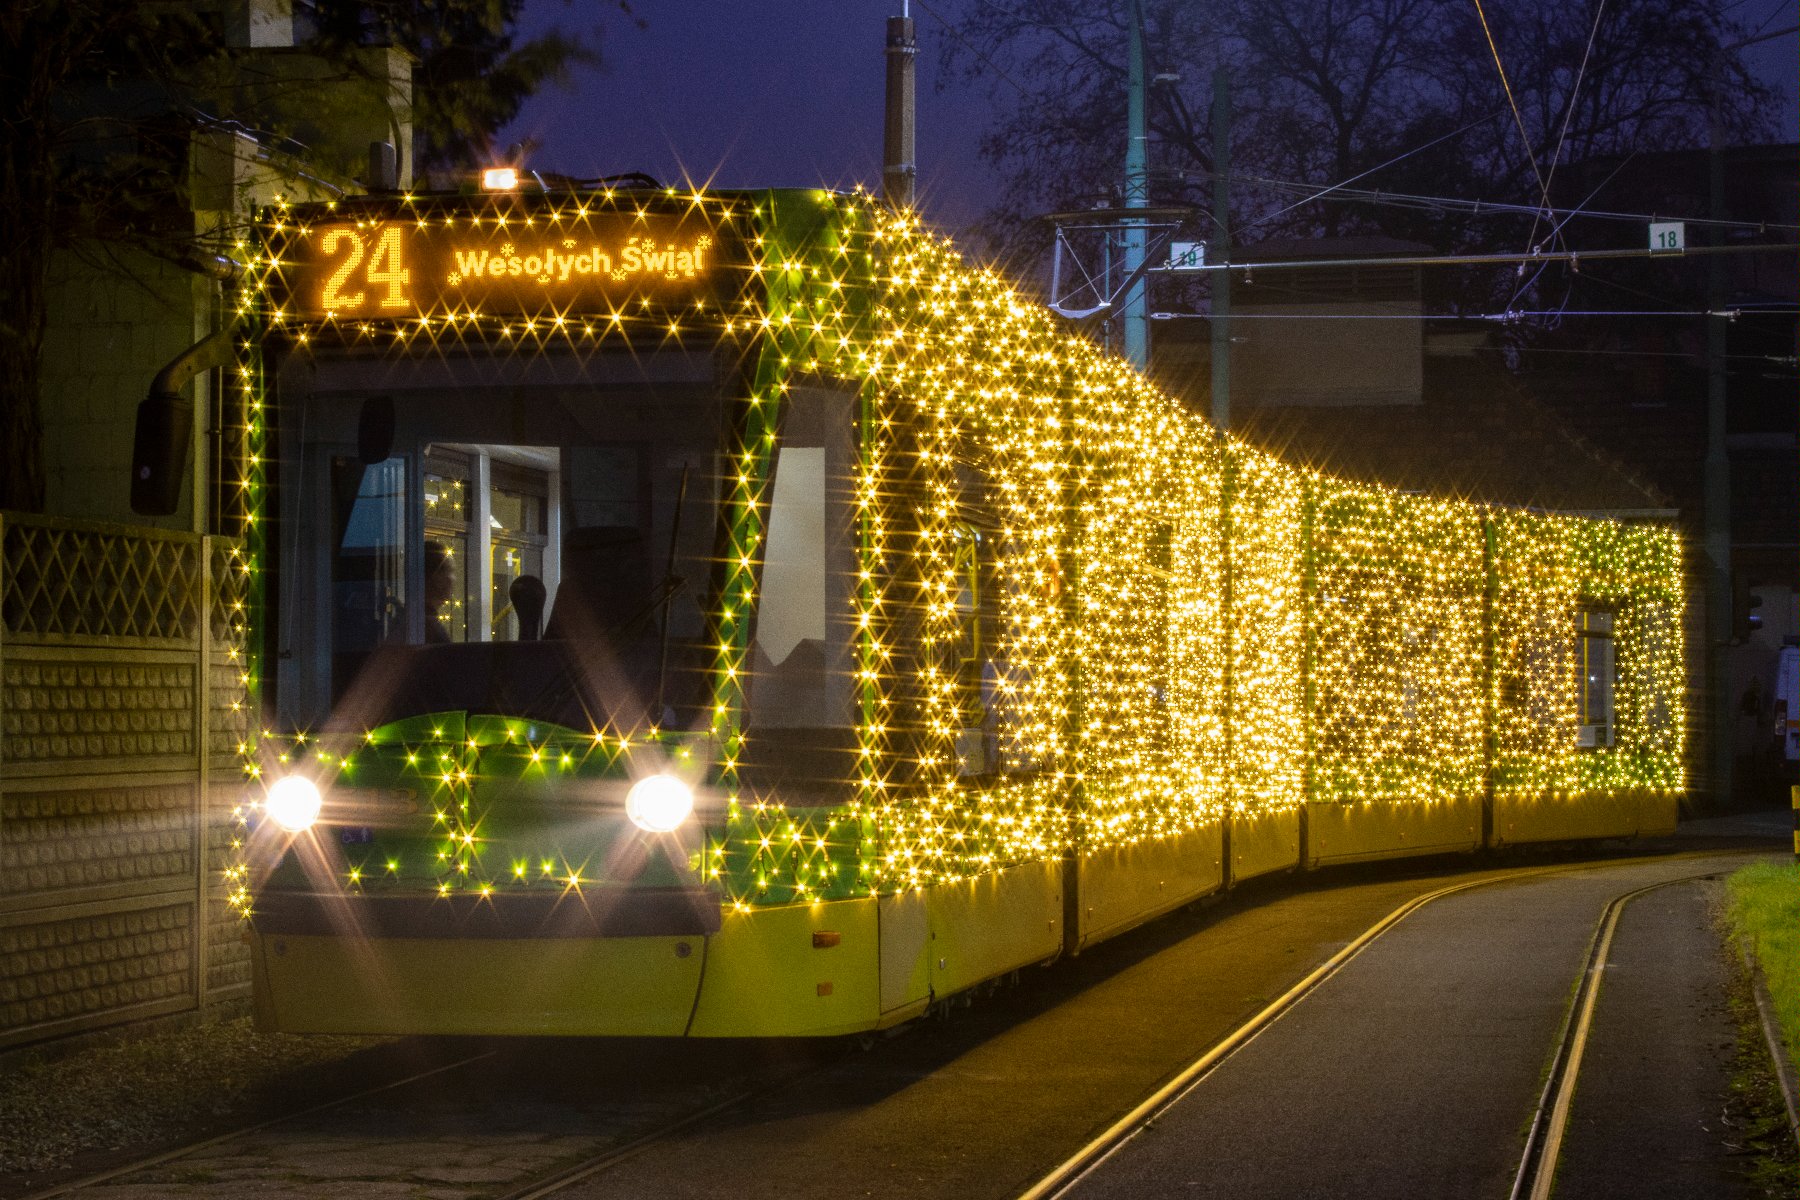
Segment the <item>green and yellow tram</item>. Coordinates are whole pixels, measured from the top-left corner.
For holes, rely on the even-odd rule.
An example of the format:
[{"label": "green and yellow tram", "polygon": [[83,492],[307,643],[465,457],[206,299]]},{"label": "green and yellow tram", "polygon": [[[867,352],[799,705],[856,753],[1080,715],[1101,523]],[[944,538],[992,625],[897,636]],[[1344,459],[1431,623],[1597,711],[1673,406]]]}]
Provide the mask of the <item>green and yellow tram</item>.
[{"label": "green and yellow tram", "polygon": [[891,1026],[996,976],[1059,957],[1249,876],[1324,863],[1672,830],[1683,756],[1680,546],[1669,528],[1484,508],[1337,482],[1219,437],[1198,417],[904,216],[859,192],[600,190],[368,198],[272,209],[248,249],[228,459],[239,465],[248,680],[262,727],[243,750],[252,784],[234,890],[250,924],[259,1018],[286,1031],[692,1036],[832,1035]]}]

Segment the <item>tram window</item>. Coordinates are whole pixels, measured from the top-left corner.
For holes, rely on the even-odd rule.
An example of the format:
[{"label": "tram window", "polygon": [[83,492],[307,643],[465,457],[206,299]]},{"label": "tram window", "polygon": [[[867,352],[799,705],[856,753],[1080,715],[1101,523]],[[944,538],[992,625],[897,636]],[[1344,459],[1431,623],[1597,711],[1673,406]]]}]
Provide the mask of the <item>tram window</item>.
[{"label": "tram window", "polygon": [[791,387],[777,436],[745,682],[745,744],[738,760],[740,781],[754,792],[777,788],[793,803],[833,803],[856,777],[858,768],[854,676],[857,628],[851,603],[855,574],[853,478],[855,393],[814,386]]},{"label": "tram window", "polygon": [[426,454],[423,476],[424,526],[423,598],[425,607],[423,637],[427,643],[468,641],[468,617],[472,607],[469,596],[469,539],[472,507],[470,455],[447,451]]},{"label": "tram window", "polygon": [[511,585],[523,575],[543,580],[547,554],[551,553],[547,538],[548,474],[497,461],[492,468],[489,508],[490,546],[488,575],[490,583],[489,626],[492,640],[513,641],[520,637],[521,627],[511,599]]},{"label": "tram window", "polygon": [[1614,633],[1614,614],[1608,610],[1582,609],[1577,612],[1577,656],[1580,673],[1579,691],[1580,703],[1578,745],[1583,748],[1606,748],[1613,744],[1616,667]]},{"label": "tram window", "polygon": [[517,641],[520,629],[509,595],[512,582],[526,573],[550,586],[560,574],[557,550],[549,544],[548,497],[560,474],[560,455],[556,448],[459,443],[430,445],[424,449],[422,479],[423,549],[421,593],[425,609],[422,639],[427,643]]},{"label": "tram window", "polygon": [[[1646,661],[1655,662],[1663,659],[1671,651],[1666,641],[1670,631],[1679,626],[1679,618],[1670,612],[1666,600],[1644,599],[1637,602],[1635,627],[1643,639],[1640,652]],[[1640,718],[1644,732],[1652,735],[1672,730],[1679,715],[1679,708],[1667,687],[1640,691],[1642,705]]]},{"label": "tram window", "polygon": [[1149,568],[1159,585],[1152,617],[1152,661],[1150,684],[1154,718],[1163,737],[1167,737],[1168,697],[1170,684],[1171,652],[1169,645],[1171,594],[1174,578],[1174,525],[1168,522],[1158,522],[1151,528],[1148,549]]},{"label": "tram window", "polygon": [[337,654],[366,654],[377,646],[404,637],[405,601],[407,593],[405,520],[405,461],[396,457],[371,466],[349,458],[335,458],[331,464],[335,550],[331,580],[331,639]]},{"label": "tram window", "polygon": [[957,773],[974,776],[991,772],[997,757],[991,695],[995,681],[990,662],[992,622],[984,610],[991,607],[991,589],[984,586],[984,567],[992,552],[984,553],[982,532],[972,525],[965,523],[953,527],[952,565],[956,590],[953,600],[948,642],[940,648],[940,669],[952,682],[951,702],[955,712]]},{"label": "tram window", "polygon": [[850,485],[853,449],[851,419],[854,408],[845,394],[819,389],[793,388],[776,453],[751,654],[746,725],[759,730],[848,727],[852,720],[854,630],[850,602],[854,563]]},{"label": "tram window", "polygon": [[956,477],[966,519],[952,527],[951,562],[955,585],[948,638],[930,649],[939,672],[950,681],[956,731],[954,748],[957,774],[969,777],[1029,774],[1046,766],[1041,730],[1032,730],[1032,682],[1028,665],[1017,644],[1019,613],[1028,611],[1042,597],[1044,561],[994,518],[994,487],[984,473],[972,464],[958,462]]},{"label": "tram window", "polygon": [[1568,723],[1569,695],[1565,680],[1570,669],[1569,623],[1563,613],[1537,610],[1513,631],[1498,659],[1498,700],[1511,723],[1512,737],[1538,739],[1563,737]]},{"label": "tram window", "polygon": [[[698,356],[643,379],[642,364],[624,359],[536,364],[549,378],[537,386],[487,378],[485,364],[419,360],[382,379],[395,407],[394,455],[370,466],[356,454],[361,382],[375,367],[360,358],[324,361],[295,356],[281,367],[285,419],[279,428],[281,539],[274,696],[279,721],[301,728],[336,719],[367,727],[400,717],[450,709],[538,716],[564,724],[657,722],[682,729],[707,719],[712,649],[706,636],[709,586],[718,557],[719,449],[725,417],[715,362]],[[542,582],[545,602],[535,644],[529,644],[511,592],[524,575]],[[603,622],[580,627],[581,599],[616,600]]]}]

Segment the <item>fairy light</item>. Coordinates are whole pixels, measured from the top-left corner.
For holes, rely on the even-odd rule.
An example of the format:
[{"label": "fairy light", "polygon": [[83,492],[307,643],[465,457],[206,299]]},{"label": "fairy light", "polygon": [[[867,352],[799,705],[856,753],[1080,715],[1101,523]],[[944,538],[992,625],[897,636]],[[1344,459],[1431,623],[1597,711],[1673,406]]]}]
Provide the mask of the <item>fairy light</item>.
[{"label": "fairy light", "polygon": [[[505,195],[492,213],[464,214],[468,200],[406,197],[360,214],[468,236],[540,271],[518,290],[540,306],[489,313],[459,279],[438,307],[402,316],[307,314],[293,307],[283,268],[318,229],[342,229],[351,210],[272,210],[240,307],[245,603],[237,622],[252,710],[259,683],[267,458],[262,340],[392,344],[411,354],[460,344],[519,354],[733,341],[751,355],[745,394],[731,399],[720,496],[728,535],[713,629],[711,727],[694,733],[511,728],[502,717],[401,722],[372,731],[356,758],[359,788],[410,790],[428,817],[415,835],[387,835],[357,869],[360,888],[432,886],[444,895],[582,886],[585,855],[511,830],[503,815],[521,780],[623,780],[632,743],[718,756],[706,783],[721,799],[687,865],[734,909],[892,892],[1292,809],[1302,803],[1434,805],[1483,794],[1517,798],[1627,790],[1669,794],[1682,788],[1680,543],[1667,528],[1493,510],[1333,480],[1219,437],[1197,416],[922,228],[863,193],[693,193],[651,202],[614,194],[545,200],[547,212]],[[802,373],[839,380],[854,398],[860,457],[853,480],[856,768],[832,803],[802,806],[779,794],[747,794],[739,777],[750,631],[776,442],[790,385]],[[742,293],[724,300],[619,295],[584,312],[557,298],[557,280],[600,265],[590,227],[671,206],[700,215],[742,247]],[[1578,747],[1580,686],[1573,660],[1577,615],[1595,607],[1612,614],[1619,677],[1613,745]],[[299,741],[268,734],[244,740],[247,770]],[[722,263],[719,247],[690,237],[685,250]],[[460,505],[452,481],[437,503]]]}]

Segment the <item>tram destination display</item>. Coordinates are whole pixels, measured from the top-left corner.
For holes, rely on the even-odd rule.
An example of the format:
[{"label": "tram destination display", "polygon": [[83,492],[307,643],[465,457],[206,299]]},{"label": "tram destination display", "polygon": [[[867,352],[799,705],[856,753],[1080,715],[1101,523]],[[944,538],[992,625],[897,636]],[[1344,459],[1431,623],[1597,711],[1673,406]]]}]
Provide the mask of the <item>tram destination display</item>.
[{"label": "tram destination display", "polygon": [[682,308],[719,299],[741,274],[731,269],[735,240],[725,214],[691,209],[677,212],[583,208],[512,213],[358,219],[354,214],[284,230],[273,294],[280,312],[295,319],[401,319],[436,313],[476,312],[485,314],[608,313],[630,307]]}]

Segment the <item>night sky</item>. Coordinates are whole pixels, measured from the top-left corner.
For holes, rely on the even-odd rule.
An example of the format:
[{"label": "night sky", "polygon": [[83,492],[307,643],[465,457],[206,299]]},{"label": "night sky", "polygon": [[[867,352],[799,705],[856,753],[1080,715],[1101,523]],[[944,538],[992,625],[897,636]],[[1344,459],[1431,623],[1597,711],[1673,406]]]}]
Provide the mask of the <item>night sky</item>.
[{"label": "night sky", "polygon": [[[880,186],[886,17],[900,13],[900,0],[782,0],[778,3],[634,0],[633,8],[647,23],[641,31],[611,10],[604,16],[601,69],[583,72],[573,93],[547,87],[502,134],[503,145],[531,136],[542,144],[528,164],[583,178],[639,170],[666,182],[687,179],[723,186]],[[918,144],[920,205],[935,223],[952,230],[980,216],[995,179],[977,155],[990,110],[983,88],[962,87],[939,93],[937,55],[944,28],[916,3],[911,10],[918,33]],[[527,0],[524,30],[529,33],[556,25],[576,30],[591,1],[572,7],[559,0]],[[933,11],[953,20],[962,0],[928,0]]]},{"label": "night sky", "polygon": [[[581,71],[573,91],[546,88],[502,134],[502,146],[530,136],[540,144],[527,165],[583,178],[640,170],[669,183],[690,179],[722,186],[880,186],[885,18],[899,13],[901,0],[632,0],[646,27],[636,28],[609,3],[602,8],[601,69]],[[979,157],[979,139],[993,120],[993,103],[982,83],[939,88],[938,52],[947,35],[937,16],[955,21],[964,0],[929,0],[911,5],[918,36],[918,143],[920,208],[935,225],[952,232],[971,222],[987,207],[997,179]],[[1746,50],[1758,72],[1785,92],[1784,137],[1800,141],[1800,110],[1796,104],[1800,41],[1792,33]],[[593,20],[594,0],[527,0],[523,30],[528,35],[559,25],[574,30]],[[1796,0],[1738,0],[1731,13],[1753,31],[1782,29],[1796,24]]]}]

